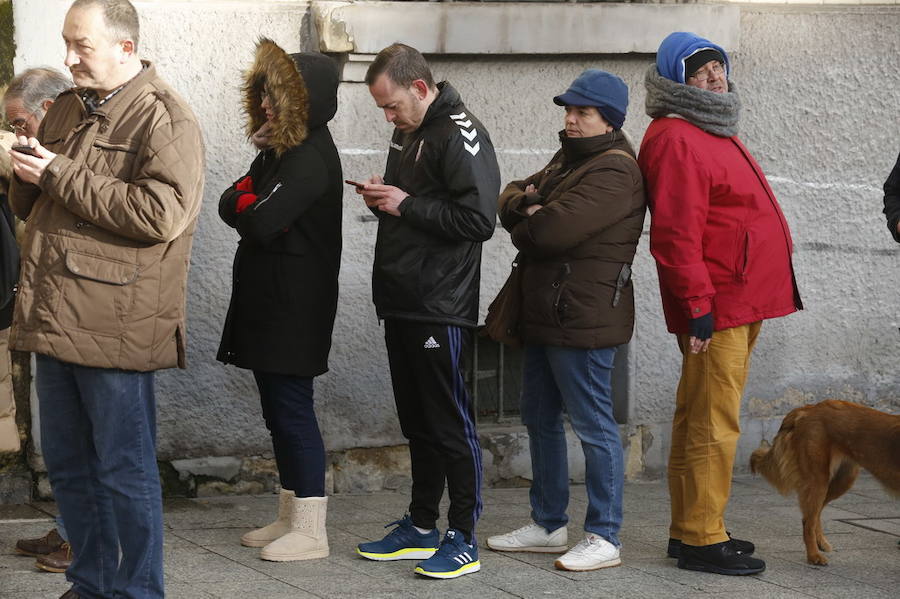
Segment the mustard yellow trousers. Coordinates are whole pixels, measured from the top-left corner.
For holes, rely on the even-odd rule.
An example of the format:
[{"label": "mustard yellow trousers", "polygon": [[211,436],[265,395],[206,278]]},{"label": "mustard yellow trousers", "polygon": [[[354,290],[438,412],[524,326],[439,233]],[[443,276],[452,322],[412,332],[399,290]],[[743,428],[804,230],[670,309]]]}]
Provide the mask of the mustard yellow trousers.
[{"label": "mustard yellow trousers", "polygon": [[714,332],[707,352],[690,354],[688,335],[678,335],[678,342],[683,356],[682,371],[677,393],[668,470],[668,478],[671,506],[670,537],[692,546],[703,546],[728,540],[724,523],[724,514],[730,494],[733,463],[740,431],[740,405],[749,368],[751,354],[761,327],[761,321]]}]

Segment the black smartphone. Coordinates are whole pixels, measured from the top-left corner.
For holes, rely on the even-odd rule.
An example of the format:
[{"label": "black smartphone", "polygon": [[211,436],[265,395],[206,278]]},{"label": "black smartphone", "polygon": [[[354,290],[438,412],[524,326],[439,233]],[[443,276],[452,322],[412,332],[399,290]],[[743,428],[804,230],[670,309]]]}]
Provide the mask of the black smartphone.
[{"label": "black smartphone", "polygon": [[363,188],[367,184],[358,182],[349,179],[345,179],[346,184],[354,186],[358,188]]},{"label": "black smartphone", "polygon": [[36,157],[39,157],[35,149],[30,146],[26,145],[13,145],[11,149],[14,151]]}]

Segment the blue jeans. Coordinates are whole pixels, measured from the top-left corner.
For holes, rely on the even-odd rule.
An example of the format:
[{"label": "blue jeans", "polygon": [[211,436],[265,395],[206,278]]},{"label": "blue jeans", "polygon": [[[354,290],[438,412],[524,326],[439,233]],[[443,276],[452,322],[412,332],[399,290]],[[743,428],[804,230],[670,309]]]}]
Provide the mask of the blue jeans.
[{"label": "blue jeans", "polygon": [[616,348],[584,349],[546,346],[527,346],[525,350],[521,404],[522,419],[529,433],[533,478],[530,494],[533,520],[550,532],[566,525],[568,518],[566,512],[569,496],[566,441],[562,416],[564,406],[572,427],[581,442],[585,460],[585,482],[588,499],[584,530],[601,536],[616,546],[621,546],[618,536],[622,521],[622,500],[624,476],[623,452],[617,424],[614,419],[611,395],[611,375]]},{"label": "blue jeans", "polygon": [[57,530],[57,532],[62,540],[68,542],[68,536],[61,515],[57,515],[55,518],[55,522]]},{"label": "blue jeans", "polygon": [[326,459],[324,445],[314,409],[313,388],[313,378],[269,373],[253,370],[259,391],[265,424],[271,435],[276,464],[278,468],[281,487],[294,492],[296,497],[325,497],[324,483]]},{"label": "blue jeans", "polygon": [[156,422],[153,374],[79,366],[37,354],[36,386],[39,398],[42,447],[50,481],[75,557],[65,574],[78,596],[90,599],[113,598],[143,599],[163,597],[162,514],[161,491],[155,451]]}]

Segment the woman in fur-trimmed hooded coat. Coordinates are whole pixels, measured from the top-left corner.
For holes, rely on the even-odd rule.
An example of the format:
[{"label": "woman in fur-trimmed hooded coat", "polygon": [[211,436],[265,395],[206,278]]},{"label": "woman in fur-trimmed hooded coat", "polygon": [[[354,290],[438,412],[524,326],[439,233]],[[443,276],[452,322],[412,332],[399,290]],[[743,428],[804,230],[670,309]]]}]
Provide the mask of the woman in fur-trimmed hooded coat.
[{"label": "woman in fur-trimmed hooded coat", "polygon": [[[278,562],[327,556],[328,548],[325,535],[324,448],[313,406],[313,377],[326,372],[337,302],[341,241],[342,175],[338,154],[326,124],[336,114],[339,77],[335,63],[323,54],[287,54],[271,40],[263,39],[257,45],[255,63],[247,73],[243,87],[248,137],[260,150],[247,173],[222,194],[218,210],[223,221],[238,231],[240,238],[234,262],[232,295],[217,359],[253,371],[258,386],[266,425],[270,432],[282,488],[278,519],[273,524],[243,535],[241,544],[263,548],[261,557]],[[296,511],[305,517],[291,519]]]}]

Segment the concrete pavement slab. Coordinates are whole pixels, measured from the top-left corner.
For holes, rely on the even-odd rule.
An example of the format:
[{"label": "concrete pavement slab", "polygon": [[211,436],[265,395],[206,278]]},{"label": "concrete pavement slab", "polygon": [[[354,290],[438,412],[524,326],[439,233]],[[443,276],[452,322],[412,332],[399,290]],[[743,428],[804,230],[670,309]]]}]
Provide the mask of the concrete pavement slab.
[{"label": "concrete pavement slab", "polygon": [[[726,521],[736,536],[754,541],[767,564],[766,573],[751,577],[729,577],[678,570],[674,559],[665,558],[669,514],[665,481],[625,484],[625,523],[621,532],[623,564],[618,567],[582,573],[558,571],[552,565],[557,555],[495,552],[483,546],[488,536],[513,530],[529,522],[528,489],[486,489],[484,496],[485,509],[478,530],[482,571],[453,581],[428,580],[413,573],[416,561],[374,562],[355,555],[355,545],[362,541],[383,537],[386,523],[403,515],[409,500],[408,493],[338,494],[329,499],[328,531],[331,555],[326,559],[288,563],[265,562],[259,558],[259,549],[241,547],[238,540],[245,531],[271,522],[277,508],[277,495],[166,500],[165,507],[165,546],[167,596],[172,599],[338,598],[393,599],[471,597],[482,599],[520,599],[564,597],[650,599],[673,598],[705,599],[892,598],[900,586],[900,553],[895,535],[859,527],[869,517],[900,518],[900,505],[868,477],[861,478],[856,488],[825,511],[823,525],[835,547],[828,567],[811,566],[805,561],[799,508],[794,497],[781,497],[759,478],[736,478]],[[14,555],[14,543],[17,538],[41,536],[52,526],[53,504],[37,503],[3,508],[0,520],[0,598],[7,599],[57,599],[69,586],[63,576],[36,571],[33,558]],[[581,539],[585,487],[576,485],[570,489],[569,530],[570,546]],[[447,522],[442,518],[438,525],[443,532]]]}]

